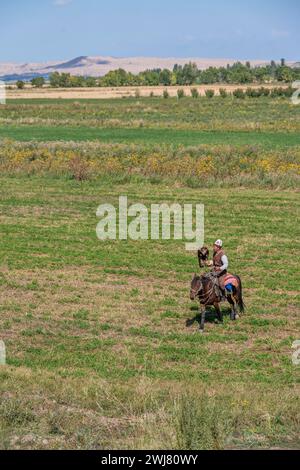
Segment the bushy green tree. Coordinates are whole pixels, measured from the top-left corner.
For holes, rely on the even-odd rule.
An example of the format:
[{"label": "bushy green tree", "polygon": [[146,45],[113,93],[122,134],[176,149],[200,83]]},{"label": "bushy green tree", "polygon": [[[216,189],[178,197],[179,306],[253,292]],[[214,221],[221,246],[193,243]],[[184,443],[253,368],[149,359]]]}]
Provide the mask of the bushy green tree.
[{"label": "bushy green tree", "polygon": [[219,71],[217,68],[213,67],[209,67],[209,68],[199,73],[199,82],[203,84],[210,84],[217,83],[219,80]]},{"label": "bushy green tree", "polygon": [[228,76],[229,83],[238,83],[242,84],[246,83],[250,83],[253,81],[253,77],[252,70],[251,70],[240,62],[236,62],[230,69]]},{"label": "bushy green tree", "polygon": [[191,63],[191,61],[189,64],[185,64],[183,68],[183,72],[184,84],[186,85],[190,85],[194,83],[195,83],[198,73],[198,69],[195,63]]},{"label": "bushy green tree", "polygon": [[90,87],[96,87],[97,85],[97,83],[96,78],[92,77],[87,77],[85,80],[85,86]]},{"label": "bushy green tree", "polygon": [[31,80],[31,83],[33,87],[42,88],[45,83],[45,81],[44,77],[36,77]]},{"label": "bushy green tree", "polygon": [[279,66],[276,71],[275,76],[278,81],[282,81],[288,83],[293,81],[294,76],[292,71],[293,70],[286,66]]},{"label": "bushy green tree", "polygon": [[146,86],[158,86],[160,83],[160,69],[155,69],[153,70],[147,70],[138,74],[139,79],[140,83]]},{"label": "bushy green tree", "polygon": [[199,71],[196,64],[191,62],[189,63],[184,65],[183,67],[180,65],[175,64],[174,69],[173,67],[173,72],[176,78],[176,84],[181,85],[190,85],[194,83],[196,83],[197,78],[199,74]]},{"label": "bushy green tree", "polygon": [[86,81],[83,76],[70,76],[69,80],[67,81],[65,86],[72,87],[83,87],[87,86]]},{"label": "bushy green tree", "polygon": [[18,80],[16,83],[17,88],[20,89],[24,89],[25,85],[25,82],[21,80]]},{"label": "bushy green tree", "polygon": [[51,73],[49,78],[50,82],[50,86],[56,88],[60,86],[60,74],[58,72],[54,72],[52,73]]},{"label": "bushy green tree", "polygon": [[166,68],[159,73],[159,83],[165,86],[171,85],[172,76],[172,72]]},{"label": "bushy green tree", "polygon": [[60,87],[67,88],[71,86],[72,86],[72,81],[70,73],[62,73],[60,76],[59,81]]},{"label": "bushy green tree", "polygon": [[271,80],[271,76],[270,71],[271,73],[270,67],[257,67],[253,70],[252,75],[253,73],[253,80],[260,83],[264,83],[269,81]]}]

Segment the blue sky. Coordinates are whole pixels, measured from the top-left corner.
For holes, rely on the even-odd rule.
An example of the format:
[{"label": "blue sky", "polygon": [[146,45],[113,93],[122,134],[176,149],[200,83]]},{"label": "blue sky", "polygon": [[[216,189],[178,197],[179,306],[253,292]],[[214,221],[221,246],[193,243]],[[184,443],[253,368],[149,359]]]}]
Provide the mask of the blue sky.
[{"label": "blue sky", "polygon": [[251,59],[279,59],[283,57],[289,60],[300,60],[300,0],[221,0],[204,1],[200,0],[105,0],[0,0],[0,15],[1,19],[0,36],[0,62],[7,61],[27,62],[70,59],[80,55],[110,55],[119,57],[132,56],[192,57]]}]

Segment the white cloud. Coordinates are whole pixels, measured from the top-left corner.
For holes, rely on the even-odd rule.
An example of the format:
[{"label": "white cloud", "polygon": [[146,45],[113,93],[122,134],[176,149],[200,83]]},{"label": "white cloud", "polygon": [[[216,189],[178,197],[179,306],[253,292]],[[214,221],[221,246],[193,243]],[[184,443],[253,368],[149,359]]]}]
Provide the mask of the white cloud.
[{"label": "white cloud", "polygon": [[54,0],[54,5],[59,6],[63,6],[68,4],[72,2],[74,0]]}]

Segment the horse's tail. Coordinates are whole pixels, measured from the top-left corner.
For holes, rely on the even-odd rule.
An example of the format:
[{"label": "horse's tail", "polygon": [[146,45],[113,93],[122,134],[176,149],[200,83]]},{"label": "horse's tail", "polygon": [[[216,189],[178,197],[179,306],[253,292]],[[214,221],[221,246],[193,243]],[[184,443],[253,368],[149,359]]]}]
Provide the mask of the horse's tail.
[{"label": "horse's tail", "polygon": [[240,277],[237,275],[235,275],[239,283],[239,287],[237,290],[237,302],[239,309],[241,313],[244,313],[245,309],[245,306],[242,295],[242,283]]}]

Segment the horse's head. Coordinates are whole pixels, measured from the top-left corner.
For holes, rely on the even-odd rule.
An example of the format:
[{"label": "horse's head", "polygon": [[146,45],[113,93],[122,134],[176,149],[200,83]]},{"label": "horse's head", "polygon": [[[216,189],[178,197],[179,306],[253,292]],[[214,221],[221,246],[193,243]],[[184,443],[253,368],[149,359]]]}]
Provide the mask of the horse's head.
[{"label": "horse's head", "polygon": [[199,249],[197,255],[198,253],[199,266],[201,267],[205,267],[207,264],[209,255],[209,251],[207,247],[203,246],[205,247],[203,247]]},{"label": "horse's head", "polygon": [[195,300],[195,299],[199,293],[202,289],[202,284],[200,276],[194,274],[193,278],[191,282],[190,294],[190,298],[191,300]]}]

